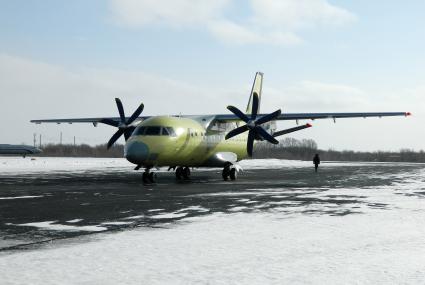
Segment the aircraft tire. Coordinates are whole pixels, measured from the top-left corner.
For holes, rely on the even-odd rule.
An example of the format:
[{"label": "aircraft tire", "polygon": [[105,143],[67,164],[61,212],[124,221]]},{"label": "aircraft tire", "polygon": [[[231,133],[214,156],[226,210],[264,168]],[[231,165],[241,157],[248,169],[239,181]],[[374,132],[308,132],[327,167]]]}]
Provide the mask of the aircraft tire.
[{"label": "aircraft tire", "polygon": [[149,173],[145,172],[143,172],[142,177],[143,182],[144,184],[148,184],[150,181],[149,177]]},{"label": "aircraft tire", "polygon": [[232,168],[231,170],[230,168],[229,175],[230,179],[233,181],[235,181],[237,178],[237,173],[236,168]]},{"label": "aircraft tire", "polygon": [[176,178],[177,180],[181,180],[182,178],[183,172],[183,168],[181,167],[177,167],[175,174],[176,174]]},{"label": "aircraft tire", "polygon": [[191,171],[190,173],[190,168],[188,167],[184,167],[182,172],[183,176],[184,179],[186,180],[190,179]]},{"label": "aircraft tire", "polygon": [[227,181],[229,178],[230,172],[228,168],[226,167],[225,167],[222,172],[222,177],[224,181]]},{"label": "aircraft tire", "polygon": [[157,177],[156,173],[152,172],[150,172],[148,176],[148,179],[150,183],[156,183]]}]

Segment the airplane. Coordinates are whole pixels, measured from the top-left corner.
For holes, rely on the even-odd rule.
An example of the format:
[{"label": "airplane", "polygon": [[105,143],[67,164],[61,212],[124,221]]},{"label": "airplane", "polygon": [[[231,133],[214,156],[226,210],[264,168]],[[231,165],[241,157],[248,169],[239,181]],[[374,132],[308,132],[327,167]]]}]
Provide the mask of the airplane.
[{"label": "airplane", "polygon": [[35,147],[30,146],[26,145],[16,145],[4,144],[0,144],[0,155],[21,155],[25,158],[28,155],[41,153],[41,150]]},{"label": "airplane", "polygon": [[152,168],[166,167],[175,171],[176,180],[189,179],[191,174],[190,168],[201,167],[218,167],[223,168],[221,177],[225,180],[236,180],[240,168],[236,162],[252,157],[254,142],[265,140],[273,144],[278,144],[277,137],[312,127],[309,123],[284,130],[276,131],[276,120],[296,121],[305,120],[374,117],[403,116],[410,116],[411,112],[327,113],[282,113],[280,109],[268,114],[260,113],[260,105],[262,93],[263,73],[257,71],[254,80],[245,114],[238,107],[230,106],[226,107],[232,114],[188,115],[158,116],[140,116],[144,108],[143,102],[130,117],[126,117],[122,103],[119,98],[115,98],[119,117],[84,118],[31,120],[35,124],[48,123],[92,123],[95,127],[100,123],[112,126],[118,129],[109,140],[107,145],[108,149],[123,135],[125,139],[124,156],[130,162],[136,165],[135,170],[144,169],[142,178],[144,183],[155,183],[157,177]]}]

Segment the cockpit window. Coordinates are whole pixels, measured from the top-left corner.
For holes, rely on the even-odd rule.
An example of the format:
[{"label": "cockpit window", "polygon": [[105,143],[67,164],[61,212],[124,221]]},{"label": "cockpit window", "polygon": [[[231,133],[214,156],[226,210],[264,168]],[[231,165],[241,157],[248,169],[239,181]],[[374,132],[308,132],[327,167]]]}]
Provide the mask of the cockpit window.
[{"label": "cockpit window", "polygon": [[158,125],[158,127],[156,126],[150,126],[146,127],[145,135],[148,136],[155,136],[160,135],[161,129]]},{"label": "cockpit window", "polygon": [[160,136],[158,135],[167,136],[171,136],[175,138],[176,134],[173,128],[171,127],[149,126],[142,126],[144,127],[139,127],[134,130],[133,135],[138,136],[142,135],[149,136]]},{"label": "cockpit window", "polygon": [[145,131],[146,128],[144,127],[138,127],[138,129],[137,127],[133,133],[133,135],[137,136],[140,135],[144,135]]},{"label": "cockpit window", "polygon": [[162,131],[161,135],[168,136],[170,135],[167,129],[168,128],[163,127],[162,130]]},{"label": "cockpit window", "polygon": [[171,127],[166,127],[162,129],[166,129],[168,133],[168,135],[172,136],[173,137],[177,136],[176,135],[176,134],[173,128]]}]

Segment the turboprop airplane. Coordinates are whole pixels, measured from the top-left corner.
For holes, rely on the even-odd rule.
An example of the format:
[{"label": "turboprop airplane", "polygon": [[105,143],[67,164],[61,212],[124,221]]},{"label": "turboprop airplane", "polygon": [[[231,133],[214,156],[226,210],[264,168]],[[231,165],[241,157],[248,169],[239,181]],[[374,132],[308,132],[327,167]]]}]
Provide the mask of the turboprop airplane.
[{"label": "turboprop airplane", "polygon": [[235,180],[240,169],[237,164],[238,161],[252,156],[255,141],[265,140],[273,144],[278,144],[277,137],[311,127],[308,123],[300,126],[278,131],[276,129],[276,120],[291,120],[297,122],[301,120],[330,119],[364,117],[409,116],[409,112],[341,113],[288,113],[282,114],[280,109],[274,112],[267,114],[260,113],[260,105],[262,92],[263,74],[257,71],[245,113],[233,106],[226,107],[232,114],[160,116],[140,116],[144,108],[142,103],[130,117],[126,117],[122,103],[119,97],[115,99],[120,117],[61,119],[34,120],[30,121],[37,124],[46,123],[91,123],[95,126],[100,123],[119,128],[106,145],[109,149],[123,134],[125,139],[124,157],[130,162],[136,165],[135,170],[144,168],[143,179],[144,183],[155,183],[156,175],[151,169],[159,167],[167,167],[174,170],[177,179],[190,179],[190,167],[223,167],[222,176],[224,180]]}]

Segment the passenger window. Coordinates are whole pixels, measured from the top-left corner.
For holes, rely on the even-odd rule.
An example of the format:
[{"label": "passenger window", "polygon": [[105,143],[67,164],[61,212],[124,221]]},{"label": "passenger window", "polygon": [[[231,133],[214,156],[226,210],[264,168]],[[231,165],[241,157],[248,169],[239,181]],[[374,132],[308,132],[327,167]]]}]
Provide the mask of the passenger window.
[{"label": "passenger window", "polygon": [[147,127],[145,133],[146,136],[155,136],[160,135],[161,128],[160,127],[152,126],[151,127]]}]

